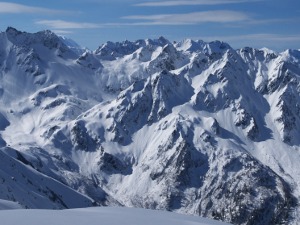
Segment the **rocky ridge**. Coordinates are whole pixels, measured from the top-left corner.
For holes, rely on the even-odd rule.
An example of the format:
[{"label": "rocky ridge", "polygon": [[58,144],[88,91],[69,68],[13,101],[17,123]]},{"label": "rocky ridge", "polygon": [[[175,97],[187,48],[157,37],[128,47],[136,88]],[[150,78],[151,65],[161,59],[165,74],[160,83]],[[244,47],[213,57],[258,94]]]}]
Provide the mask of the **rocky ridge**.
[{"label": "rocky ridge", "polygon": [[[70,208],[97,205],[118,205],[167,210],[213,218],[237,224],[297,224],[297,206],[300,196],[299,154],[300,110],[299,86],[300,67],[300,50],[289,50],[279,53],[264,49],[246,48],[235,50],[225,43],[218,41],[207,43],[200,41],[187,40],[177,43],[172,43],[164,38],[122,42],[118,43],[109,42],[92,51],[80,49],[49,31],[32,34],[9,28],[0,34],[0,147],[0,179],[1,184],[0,195],[2,199],[15,201],[28,208]],[[40,178],[47,181],[37,183]]]}]

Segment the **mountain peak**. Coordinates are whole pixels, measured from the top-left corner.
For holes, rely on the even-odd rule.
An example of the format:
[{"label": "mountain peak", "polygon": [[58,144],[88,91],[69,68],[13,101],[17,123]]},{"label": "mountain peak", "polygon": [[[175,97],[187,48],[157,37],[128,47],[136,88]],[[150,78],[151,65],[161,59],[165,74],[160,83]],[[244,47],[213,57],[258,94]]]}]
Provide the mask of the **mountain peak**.
[{"label": "mountain peak", "polygon": [[5,32],[11,35],[15,36],[23,34],[24,35],[30,36],[34,36],[38,35],[40,38],[41,36],[45,38],[46,37],[50,38],[57,37],[57,35],[53,32],[50,30],[38,31],[40,32],[34,33],[29,33],[17,30],[16,28],[12,27],[7,27],[6,31]]},{"label": "mountain peak", "polygon": [[22,32],[13,27],[9,27],[11,26],[7,27],[6,32],[9,33],[22,33]]},{"label": "mountain peak", "polygon": [[201,40],[197,40],[195,41],[191,39],[186,39],[182,41],[175,44],[175,47],[180,50],[182,51],[195,52],[203,50],[203,46],[204,47],[206,43],[205,42]]},{"label": "mountain peak", "polygon": [[167,43],[165,44],[169,43],[169,40],[162,36],[160,36],[157,40],[161,43]]},{"label": "mountain peak", "polygon": [[230,45],[228,43],[221,41],[218,40],[210,42],[206,45],[205,50],[206,52],[210,54],[215,53],[221,53],[227,51],[228,49],[232,49]]},{"label": "mountain peak", "polygon": [[22,32],[12,27],[8,27],[6,30],[6,33],[8,38],[13,44],[21,46],[26,46],[28,47],[33,44],[38,43],[44,42],[45,43],[55,43],[59,42],[59,39],[57,35],[51,31],[49,30],[40,31],[36,33],[32,33]]}]

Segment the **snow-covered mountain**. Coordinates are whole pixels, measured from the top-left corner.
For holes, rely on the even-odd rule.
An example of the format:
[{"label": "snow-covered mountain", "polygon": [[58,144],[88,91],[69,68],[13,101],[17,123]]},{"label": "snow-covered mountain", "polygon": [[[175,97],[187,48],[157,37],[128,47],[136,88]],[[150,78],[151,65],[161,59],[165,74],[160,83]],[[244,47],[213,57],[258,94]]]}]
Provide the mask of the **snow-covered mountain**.
[{"label": "snow-covered mountain", "polygon": [[0,199],[14,201],[27,208],[65,208],[86,207],[94,205],[124,206],[166,210],[208,217],[236,224],[295,224],[300,223],[298,203],[300,199],[300,96],[300,50],[289,50],[279,53],[266,49],[246,48],[235,50],[225,43],[217,41],[208,43],[201,41],[185,40],[178,43],[172,43],[164,38],[119,42],[107,42],[94,51],[84,51],[72,41],[58,37],[49,30],[32,34],[9,28],[0,34]]}]

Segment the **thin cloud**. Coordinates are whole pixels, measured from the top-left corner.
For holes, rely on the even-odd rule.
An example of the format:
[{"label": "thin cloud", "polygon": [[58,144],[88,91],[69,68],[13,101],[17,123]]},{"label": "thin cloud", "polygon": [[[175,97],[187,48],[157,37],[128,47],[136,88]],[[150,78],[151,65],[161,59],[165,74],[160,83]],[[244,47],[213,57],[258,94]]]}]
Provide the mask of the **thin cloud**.
[{"label": "thin cloud", "polygon": [[35,23],[39,25],[43,25],[48,27],[52,29],[60,30],[69,29],[86,29],[99,28],[103,26],[98,24],[92,23],[83,23],[73,22],[61,20],[42,20],[35,22]]},{"label": "thin cloud", "polygon": [[42,14],[46,13],[47,14],[53,14],[66,12],[67,11],[58,10],[54,10],[46,8],[36,7],[29,6],[20,4],[5,2],[0,2],[0,14],[20,14],[24,13],[29,14],[37,13]]},{"label": "thin cloud", "polygon": [[251,20],[245,13],[235,11],[223,10],[218,10],[216,11],[210,11],[198,12],[183,14],[169,14],[147,15],[135,15],[123,17],[121,18],[126,19],[134,20],[151,21],[149,22],[143,22],[137,23],[143,25],[176,25],[195,24],[212,22],[215,23],[220,23],[237,22]]},{"label": "thin cloud", "polygon": [[249,2],[253,2],[262,1],[260,0],[189,0],[185,1],[181,0],[173,0],[171,1],[159,1],[147,2],[136,4],[134,5],[137,6],[148,6],[152,7],[163,6],[171,6],[198,5],[214,5],[229,4],[242,3]]},{"label": "thin cloud", "polygon": [[275,18],[277,19],[268,19],[256,20],[252,20],[247,23],[250,25],[254,25],[267,24],[284,23],[298,23],[299,19],[300,18],[288,18],[284,19],[280,18],[281,19]]}]

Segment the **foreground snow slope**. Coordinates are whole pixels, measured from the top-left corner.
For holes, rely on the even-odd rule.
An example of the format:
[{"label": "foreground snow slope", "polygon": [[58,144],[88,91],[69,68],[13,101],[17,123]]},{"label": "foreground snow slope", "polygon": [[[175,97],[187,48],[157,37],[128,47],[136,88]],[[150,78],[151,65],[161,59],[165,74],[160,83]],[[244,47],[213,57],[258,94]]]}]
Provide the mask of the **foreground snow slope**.
[{"label": "foreground snow slope", "polygon": [[289,50],[279,53],[266,49],[243,48],[235,51],[228,44],[218,41],[207,43],[200,41],[187,40],[174,44],[164,38],[129,41],[119,43],[107,42],[93,52],[82,49],[67,39],[60,38],[50,31],[44,31],[32,34],[9,28],[0,35],[0,198],[17,202],[28,208],[70,208],[100,205],[135,207],[166,210],[212,218],[238,224],[299,224],[298,216],[300,193],[300,116],[300,51]]},{"label": "foreground snow slope", "polygon": [[225,225],[228,223],[222,223],[217,221],[191,216],[187,216],[174,213],[151,210],[128,208],[123,208],[102,207],[98,208],[90,208],[66,210],[0,210],[1,224],[10,225],[20,224],[41,225],[81,225],[85,224],[92,225],[169,225]]}]

